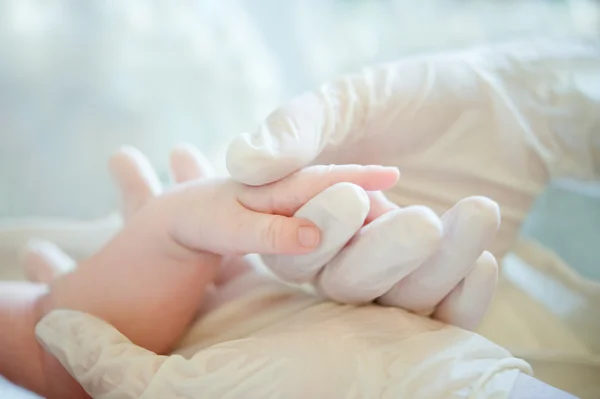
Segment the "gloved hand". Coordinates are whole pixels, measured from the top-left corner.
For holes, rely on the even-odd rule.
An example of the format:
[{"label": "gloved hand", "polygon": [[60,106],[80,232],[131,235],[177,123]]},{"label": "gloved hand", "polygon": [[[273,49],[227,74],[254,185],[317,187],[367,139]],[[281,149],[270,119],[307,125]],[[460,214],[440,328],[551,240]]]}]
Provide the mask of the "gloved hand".
[{"label": "gloved hand", "polygon": [[[228,169],[234,179],[249,184],[266,184],[307,165],[324,163],[391,164],[401,168],[402,178],[398,185],[387,193],[396,206],[374,195],[372,207],[386,214],[368,225],[334,258],[322,260],[319,269],[327,282],[320,284],[321,292],[333,299],[352,302],[376,299],[381,303],[423,312],[436,308],[435,317],[458,324],[463,311],[459,304],[468,303],[482,314],[487,306],[491,283],[479,284],[492,279],[495,262],[491,255],[482,251],[490,245],[494,256],[502,257],[514,242],[521,224],[532,203],[550,178],[598,179],[600,175],[600,119],[597,82],[600,72],[600,46],[596,43],[536,41],[530,43],[483,48],[471,51],[414,58],[393,64],[369,68],[360,73],[326,84],[315,92],[302,95],[271,114],[254,133],[240,135],[230,146],[227,158]],[[441,216],[442,234],[439,245],[431,247],[429,256],[398,257],[397,245],[403,237],[392,237],[381,230],[392,230],[405,223],[403,216],[416,204],[426,205]],[[415,238],[441,223],[422,209],[411,221]],[[290,258],[268,257],[265,262],[288,281],[297,279],[280,271]],[[497,211],[494,204],[472,195],[488,195],[500,204],[503,220],[498,237],[490,243],[497,224]],[[450,297],[469,297],[463,301],[457,300],[440,306],[440,302],[451,291]],[[297,268],[306,267],[311,263],[296,263]]]},{"label": "gloved hand", "polygon": [[513,358],[507,351],[476,334],[398,309],[373,306],[356,307],[328,302],[277,281],[257,283],[254,274],[248,273],[232,279],[223,287],[223,291],[239,291],[251,286],[251,290],[206,315],[193,326],[177,351],[169,356],[160,356],[137,346],[107,323],[86,314],[67,310],[57,310],[44,317],[35,329],[38,339],[94,398],[265,398],[269,397],[330,399],[355,397],[366,398],[507,398],[520,372],[531,373],[526,362]]}]

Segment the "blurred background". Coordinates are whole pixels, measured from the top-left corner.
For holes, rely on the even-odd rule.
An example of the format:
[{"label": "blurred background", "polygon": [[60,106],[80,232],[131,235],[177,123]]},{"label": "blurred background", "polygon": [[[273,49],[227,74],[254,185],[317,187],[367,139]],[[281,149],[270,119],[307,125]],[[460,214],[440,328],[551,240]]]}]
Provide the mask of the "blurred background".
[{"label": "blurred background", "polygon": [[[92,219],[103,217],[117,207],[117,199],[105,167],[109,155],[121,144],[131,144],[143,150],[167,180],[167,156],[172,145],[184,141],[198,145],[224,174],[224,150],[234,134],[253,129],[271,110],[293,96],[345,72],[353,71],[369,63],[392,61],[416,53],[439,51],[530,37],[600,36],[600,2],[589,0],[423,0],[314,0],[292,1],[264,0],[127,0],[0,0],[0,224],[31,216]],[[588,228],[600,223],[600,205],[597,195],[574,194],[572,190],[552,187],[535,210],[546,210],[532,219],[545,223],[529,223],[526,230],[557,250],[590,277],[600,278],[600,254],[591,243],[600,241],[600,229]],[[566,243],[565,229],[580,232],[583,226],[590,232],[582,242]],[[575,204],[579,212],[557,217],[566,204]]]},{"label": "blurred background", "polygon": [[93,218],[102,217],[115,208],[116,198],[105,167],[109,153],[122,144],[136,145],[147,153],[166,179],[167,154],[172,145],[182,141],[193,142],[206,152],[223,169],[223,152],[232,136],[255,127],[270,111],[290,97],[343,73],[374,62],[390,61],[416,53],[459,48],[500,41],[539,36],[597,36],[600,32],[600,3],[587,0],[468,0],[458,1],[362,0],[247,1],[225,0],[86,0],[0,0],[0,218],[35,216]]}]

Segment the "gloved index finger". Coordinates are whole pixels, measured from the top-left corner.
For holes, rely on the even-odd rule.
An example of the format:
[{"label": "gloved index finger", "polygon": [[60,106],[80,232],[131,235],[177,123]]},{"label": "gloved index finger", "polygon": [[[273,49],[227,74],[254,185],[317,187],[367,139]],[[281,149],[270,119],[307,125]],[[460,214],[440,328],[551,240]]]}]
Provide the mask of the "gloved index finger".
[{"label": "gloved index finger", "polygon": [[386,84],[389,74],[386,68],[377,68],[364,73],[352,75],[324,85],[318,90],[302,94],[269,115],[253,133],[244,133],[235,138],[230,145],[227,152],[227,170],[236,181],[251,185],[260,185],[273,182],[295,171],[312,163],[324,150],[342,148],[350,131],[359,131],[373,115],[377,104],[372,103],[375,98],[388,95],[386,90],[375,92],[383,84],[373,84],[379,80]]},{"label": "gloved index finger", "polygon": [[232,178],[239,182],[251,185],[262,185],[276,181],[313,162],[321,150],[321,143],[327,140],[328,133],[324,129],[334,130],[334,123],[329,123],[328,118],[336,112],[329,112],[329,102],[322,102],[323,96],[310,92],[297,97],[288,104],[271,113],[255,132],[241,134],[234,139],[228,148],[226,158],[227,168]]},{"label": "gloved index finger", "polygon": [[331,165],[329,166],[314,166],[303,169],[277,182],[258,187],[245,187],[239,191],[238,201],[248,209],[258,212],[288,216],[292,216],[309,200],[326,189],[338,183],[353,183],[368,191],[385,190],[394,186],[399,179],[399,172],[397,168],[372,165],[368,166],[352,165]]}]

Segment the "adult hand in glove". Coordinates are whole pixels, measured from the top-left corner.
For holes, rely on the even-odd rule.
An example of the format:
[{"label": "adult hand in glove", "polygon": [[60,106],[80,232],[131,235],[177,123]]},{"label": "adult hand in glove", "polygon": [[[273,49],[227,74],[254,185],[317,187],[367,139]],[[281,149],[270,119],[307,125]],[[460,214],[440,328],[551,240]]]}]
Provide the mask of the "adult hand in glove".
[{"label": "adult hand in glove", "polygon": [[[479,335],[401,310],[373,305],[358,307],[328,302],[300,289],[254,273],[230,273],[226,270],[252,270],[251,258],[238,258],[223,270],[224,277],[217,280],[218,293],[212,300],[222,300],[195,322],[171,356],[161,356],[135,345],[111,325],[90,315],[68,310],[53,311],[36,326],[37,339],[52,353],[91,397],[100,399],[167,398],[320,398],[508,398],[531,370],[527,364]],[[510,396],[516,398],[537,396]]]},{"label": "adult hand in glove", "polygon": [[[319,273],[318,288],[325,295],[340,302],[366,302],[371,300],[427,314],[437,308],[433,317],[465,327],[473,327],[480,319],[466,316],[485,313],[493,287],[495,259],[486,249],[499,258],[510,248],[533,201],[551,178],[597,179],[600,174],[600,124],[598,78],[600,74],[600,46],[596,43],[537,41],[529,43],[483,48],[470,51],[419,57],[381,66],[325,84],[319,90],[302,95],[272,113],[255,132],[238,136],[229,147],[227,162],[232,177],[241,182],[258,185],[275,181],[306,165],[327,163],[384,164],[399,166],[402,176],[396,187],[386,193],[392,204],[379,194],[372,194],[372,219],[345,247],[315,265],[311,257],[293,259],[297,270]],[[435,243],[403,254],[398,250],[407,236],[388,233],[409,224],[416,244],[441,225],[441,234]],[[306,273],[295,274],[286,269],[291,257],[274,255],[265,259],[274,272],[289,281],[304,281]],[[475,195],[486,196],[499,203],[503,220],[497,238],[492,242],[499,218],[495,203]]]},{"label": "adult hand in glove", "polygon": [[[86,314],[64,310],[53,311],[38,324],[36,331],[39,340],[81,384],[91,397],[100,399],[117,398],[307,398],[324,399],[351,398],[508,398],[521,372],[530,373],[527,363],[513,357],[504,349],[476,334],[398,309],[381,307],[375,305],[360,307],[323,302],[314,296],[274,281],[270,287],[265,283],[206,316],[191,330],[186,345],[170,356],[161,356],[136,346],[109,324]],[[231,284],[244,285],[243,277]]]}]

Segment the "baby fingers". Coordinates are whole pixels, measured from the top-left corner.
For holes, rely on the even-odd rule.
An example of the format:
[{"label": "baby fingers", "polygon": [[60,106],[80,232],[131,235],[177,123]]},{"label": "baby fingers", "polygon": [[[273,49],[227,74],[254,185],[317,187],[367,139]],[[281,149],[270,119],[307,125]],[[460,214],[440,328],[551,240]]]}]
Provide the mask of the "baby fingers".
[{"label": "baby fingers", "polygon": [[[384,190],[390,188],[397,182],[399,175],[398,168],[378,166],[340,165],[309,167],[277,182],[259,187],[243,187],[238,196],[238,201],[254,213],[246,215],[248,220],[240,221],[240,242],[246,243],[239,253],[247,249],[263,254],[285,254],[292,255],[308,253],[318,246],[321,240],[319,228],[308,220],[292,216],[303,206],[320,193],[339,183],[352,183],[366,190]],[[344,204],[329,204],[333,207]]]},{"label": "baby fingers", "polygon": [[[350,183],[363,193],[360,199],[366,208],[356,228],[360,228],[366,218],[369,207],[369,200],[363,190],[384,190],[394,185],[399,177],[398,169],[379,166],[367,166],[348,165],[344,166],[318,166],[307,168],[277,182],[259,187],[248,186],[235,182],[220,179],[193,182],[171,193],[169,197],[180,197],[182,201],[171,201],[176,214],[172,235],[178,243],[194,250],[202,250],[220,254],[244,254],[248,253],[294,255],[306,254],[317,248],[321,242],[320,226],[304,217],[295,214],[302,207],[319,194],[339,183]],[[343,212],[346,202],[333,201],[326,206]],[[347,237],[335,245],[343,245],[351,237]],[[153,210],[153,218],[161,212]]]},{"label": "baby fingers", "polygon": [[170,156],[170,164],[173,180],[177,183],[181,183],[199,179],[212,177],[215,174],[211,164],[201,152],[194,146],[187,144],[182,144],[173,149]]},{"label": "baby fingers", "polygon": [[158,195],[161,191],[162,187],[158,177],[148,160],[140,151],[135,148],[127,146],[123,147],[112,156],[109,163],[109,169],[120,191],[123,210],[122,211],[124,219],[127,220],[151,199]]},{"label": "baby fingers", "polygon": [[386,190],[394,186],[399,179],[399,170],[394,167],[347,165],[332,165],[328,166],[314,166],[303,169],[279,181],[261,187],[246,187],[240,193],[238,200],[247,208],[257,212],[291,216],[312,198],[326,189],[338,183],[352,183],[368,191]]}]

